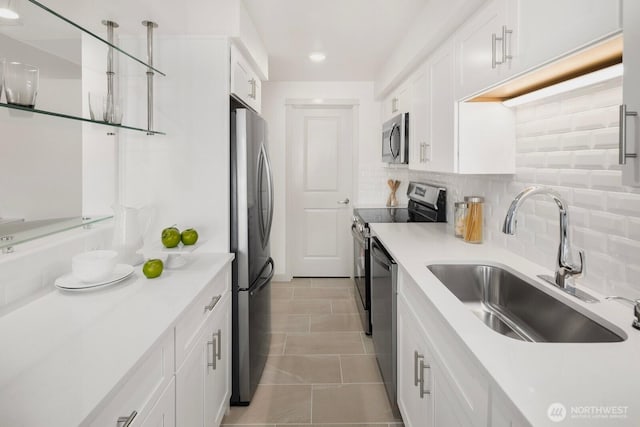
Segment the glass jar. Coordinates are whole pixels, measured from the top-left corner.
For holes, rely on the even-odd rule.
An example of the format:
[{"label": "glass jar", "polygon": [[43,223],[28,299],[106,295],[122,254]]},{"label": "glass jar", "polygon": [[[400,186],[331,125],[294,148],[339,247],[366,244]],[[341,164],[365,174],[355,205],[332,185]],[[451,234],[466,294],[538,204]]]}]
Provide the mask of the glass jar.
[{"label": "glass jar", "polygon": [[466,217],[467,213],[468,205],[466,202],[456,202],[454,205],[454,231],[456,237],[463,238],[464,234]]},{"label": "glass jar", "polygon": [[467,204],[467,213],[465,222],[464,237],[464,241],[471,243],[482,243],[483,239],[483,214],[484,198],[480,196],[466,196],[464,199]]}]

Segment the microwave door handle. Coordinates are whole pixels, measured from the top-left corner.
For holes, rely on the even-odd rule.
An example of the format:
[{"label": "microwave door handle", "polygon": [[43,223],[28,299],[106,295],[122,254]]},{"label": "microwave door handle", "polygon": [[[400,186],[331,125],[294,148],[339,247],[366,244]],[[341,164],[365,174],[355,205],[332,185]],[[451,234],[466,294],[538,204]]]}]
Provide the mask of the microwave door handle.
[{"label": "microwave door handle", "polygon": [[395,159],[397,156],[398,155],[394,154],[392,140],[393,142],[393,136],[394,132],[397,127],[398,126],[394,123],[389,134],[389,149],[392,157]]}]

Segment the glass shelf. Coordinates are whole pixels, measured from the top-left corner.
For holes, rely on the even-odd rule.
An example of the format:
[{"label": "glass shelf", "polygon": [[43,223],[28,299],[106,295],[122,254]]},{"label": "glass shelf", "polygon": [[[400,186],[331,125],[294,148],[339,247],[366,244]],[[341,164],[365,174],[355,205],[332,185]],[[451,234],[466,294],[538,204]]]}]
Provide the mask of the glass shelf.
[{"label": "glass shelf", "polygon": [[27,0],[27,1],[49,13],[76,28],[82,32],[92,37],[117,51],[118,52],[146,67],[163,76],[167,75],[156,68],[149,65],[149,64],[133,55],[123,50],[117,46],[108,42],[108,41],[74,22],[35,0]]},{"label": "glass shelf", "polygon": [[12,104],[0,103],[0,107],[12,110],[17,110],[26,112],[39,114],[63,118],[106,126],[118,129],[122,129],[143,132],[154,135],[166,135],[166,133],[158,131],[144,129],[130,126],[114,124],[102,121],[98,121],[76,116],[70,115],[49,111],[26,107]]},{"label": "glass shelf", "polygon": [[61,218],[31,221],[24,221],[20,220],[14,221],[0,222],[0,249],[4,251],[18,244],[24,243],[46,236],[82,227],[88,228],[92,225],[113,218],[113,216],[102,216],[100,217],[85,218],[79,217]]}]

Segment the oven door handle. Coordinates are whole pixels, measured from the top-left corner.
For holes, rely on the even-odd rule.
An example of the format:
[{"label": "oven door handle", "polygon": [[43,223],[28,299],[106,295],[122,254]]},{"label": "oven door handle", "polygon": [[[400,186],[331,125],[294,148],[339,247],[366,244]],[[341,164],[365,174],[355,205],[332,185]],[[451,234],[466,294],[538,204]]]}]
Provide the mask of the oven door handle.
[{"label": "oven door handle", "polygon": [[362,246],[366,249],[368,249],[368,239],[365,238],[361,233],[356,230],[356,225],[352,224],[351,228],[351,232],[355,240]]},{"label": "oven door handle", "polygon": [[375,243],[371,247],[371,254],[375,261],[381,266],[387,270],[391,272],[393,270],[395,263],[394,261],[388,258],[388,256],[381,251]]}]

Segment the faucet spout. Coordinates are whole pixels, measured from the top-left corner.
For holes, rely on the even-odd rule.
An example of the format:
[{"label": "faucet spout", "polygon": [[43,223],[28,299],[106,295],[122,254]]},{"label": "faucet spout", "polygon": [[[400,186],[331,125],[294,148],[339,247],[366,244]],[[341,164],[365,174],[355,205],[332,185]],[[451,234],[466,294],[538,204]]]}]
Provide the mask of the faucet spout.
[{"label": "faucet spout", "polygon": [[516,230],[517,223],[516,214],[524,202],[529,198],[535,195],[545,194],[553,199],[559,209],[560,235],[560,241],[557,258],[557,265],[555,277],[555,284],[564,289],[567,285],[566,280],[571,277],[580,275],[583,271],[584,259],[584,252],[579,252],[580,260],[579,264],[574,264],[571,259],[571,253],[569,245],[569,230],[567,206],[558,192],[548,187],[532,186],[525,189],[518,194],[512,202],[505,217],[502,230],[504,234],[514,235]]}]

